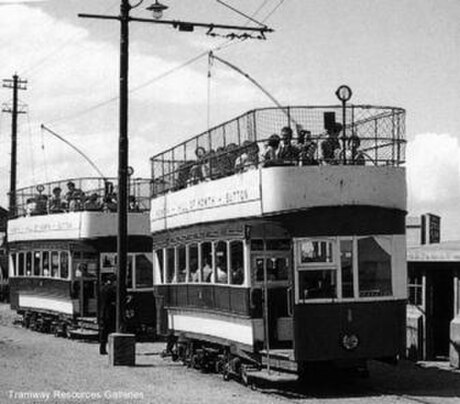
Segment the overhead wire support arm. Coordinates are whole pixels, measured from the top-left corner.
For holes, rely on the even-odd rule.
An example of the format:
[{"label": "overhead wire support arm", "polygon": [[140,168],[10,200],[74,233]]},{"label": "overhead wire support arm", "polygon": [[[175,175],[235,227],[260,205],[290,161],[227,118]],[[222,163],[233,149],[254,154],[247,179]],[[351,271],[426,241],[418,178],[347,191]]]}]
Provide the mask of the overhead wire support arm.
[{"label": "overhead wire support arm", "polygon": [[[129,21],[143,22],[166,25],[170,25],[182,31],[192,31],[195,27],[212,29],[221,29],[245,31],[258,32],[262,34],[274,32],[274,30],[265,25],[258,27],[253,27],[234,25],[207,23],[173,20],[158,20],[146,18],[129,17]],[[94,18],[112,20],[120,20],[121,17],[117,16],[112,16],[92,14],[78,14],[79,17],[84,18]]]}]

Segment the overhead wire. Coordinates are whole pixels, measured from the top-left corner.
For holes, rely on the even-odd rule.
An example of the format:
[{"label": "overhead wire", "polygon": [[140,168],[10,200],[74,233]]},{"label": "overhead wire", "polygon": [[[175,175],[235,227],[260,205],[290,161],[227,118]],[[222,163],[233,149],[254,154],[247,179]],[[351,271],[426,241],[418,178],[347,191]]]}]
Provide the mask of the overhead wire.
[{"label": "overhead wire", "polygon": [[273,8],[271,12],[268,13],[262,21],[262,22],[266,22],[279,8],[285,1],[286,0],[280,0],[278,4]]}]

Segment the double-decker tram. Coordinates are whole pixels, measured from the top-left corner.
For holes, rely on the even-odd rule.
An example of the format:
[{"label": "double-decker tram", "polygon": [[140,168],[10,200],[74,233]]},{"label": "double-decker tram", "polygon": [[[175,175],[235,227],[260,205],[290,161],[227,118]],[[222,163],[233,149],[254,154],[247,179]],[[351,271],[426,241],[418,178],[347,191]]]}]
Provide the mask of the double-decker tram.
[{"label": "double-decker tram", "polygon": [[[219,370],[227,377],[233,375],[247,380],[248,368],[275,368],[300,374],[318,364],[366,370],[366,361],[372,359],[394,361],[404,352],[406,280],[405,240],[406,188],[404,162],[405,143],[404,134],[405,111],[399,108],[350,105],[345,107],[290,107],[253,110],[151,158],[154,191],[150,216],[154,253],[154,279],[160,329],[169,337],[168,351],[193,367]],[[345,126],[335,120],[345,112]]]},{"label": "double-decker tram", "polygon": [[[97,318],[100,287],[109,278],[113,278],[116,270],[117,208],[117,179],[99,178],[78,178],[69,180],[44,184],[18,190],[16,196],[16,215],[8,221],[8,241],[10,265],[10,291],[11,307],[22,315],[24,326],[45,332],[52,332],[56,334],[90,336],[97,330]],[[129,189],[127,289],[132,322],[133,332],[147,332],[155,328],[151,239],[149,228],[150,180],[130,179]]]}]

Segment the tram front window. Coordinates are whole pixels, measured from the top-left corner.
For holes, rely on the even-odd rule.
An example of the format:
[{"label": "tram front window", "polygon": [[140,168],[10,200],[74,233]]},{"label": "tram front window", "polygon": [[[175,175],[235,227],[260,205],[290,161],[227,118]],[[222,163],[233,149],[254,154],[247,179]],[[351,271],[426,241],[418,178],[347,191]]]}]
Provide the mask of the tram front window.
[{"label": "tram front window", "polygon": [[305,270],[299,272],[299,289],[300,299],[306,300],[309,299],[332,298],[336,297],[336,270]]},{"label": "tram front window", "polygon": [[[288,279],[288,275],[289,263],[288,258],[274,257],[270,258],[266,258],[267,281],[283,281]],[[256,259],[256,282],[264,282],[264,271],[263,258]]]},{"label": "tram front window", "polygon": [[359,293],[359,297],[388,296],[392,294],[391,269],[391,244],[390,240],[383,237],[367,237],[358,240],[358,249]]},{"label": "tram front window", "polygon": [[135,254],[135,266],[136,270],[135,272],[136,276],[135,284],[136,288],[145,288],[152,287],[153,283],[153,279],[152,264],[150,257],[146,254]]},{"label": "tram front window", "polygon": [[61,252],[60,257],[60,274],[61,278],[66,279],[68,278],[69,274],[69,256],[68,252],[64,251],[65,252]]}]

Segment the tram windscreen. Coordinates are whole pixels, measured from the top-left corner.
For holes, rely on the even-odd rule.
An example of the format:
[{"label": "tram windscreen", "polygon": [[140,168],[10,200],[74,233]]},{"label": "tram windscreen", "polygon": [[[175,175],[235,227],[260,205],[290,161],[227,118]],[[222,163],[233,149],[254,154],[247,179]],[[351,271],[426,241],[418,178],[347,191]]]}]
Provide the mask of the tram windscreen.
[{"label": "tram windscreen", "polygon": [[147,254],[136,254],[135,258],[136,274],[136,288],[145,288],[153,286],[153,266],[152,262],[150,258]]},{"label": "tram windscreen", "polygon": [[391,244],[390,240],[380,237],[366,237],[358,240],[358,251],[359,297],[387,296],[392,294],[391,267]]},{"label": "tram windscreen", "polygon": [[299,287],[300,299],[306,300],[309,299],[332,298],[336,297],[336,270],[305,270],[303,271],[299,271]]}]

